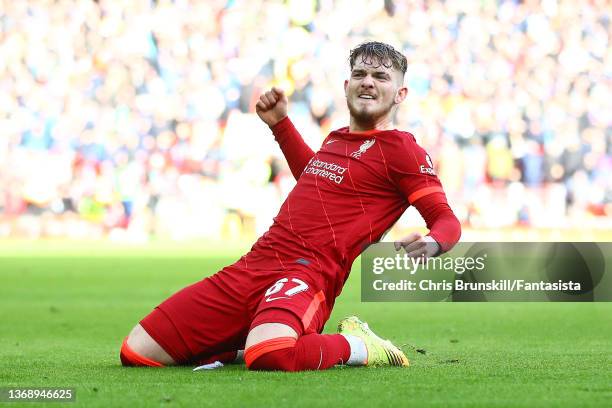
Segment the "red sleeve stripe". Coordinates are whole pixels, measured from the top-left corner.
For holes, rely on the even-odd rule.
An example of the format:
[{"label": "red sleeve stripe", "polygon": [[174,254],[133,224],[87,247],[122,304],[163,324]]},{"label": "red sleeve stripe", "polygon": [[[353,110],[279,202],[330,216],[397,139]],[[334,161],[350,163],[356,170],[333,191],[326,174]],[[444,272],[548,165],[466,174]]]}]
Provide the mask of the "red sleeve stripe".
[{"label": "red sleeve stripe", "polygon": [[323,291],[319,291],[314,297],[302,318],[302,321],[305,332],[309,327],[315,314],[319,308],[320,304],[325,300],[325,296]]},{"label": "red sleeve stripe", "polygon": [[427,195],[439,192],[444,193],[443,189],[439,186],[431,186],[433,187],[429,187],[423,188],[412,193],[408,196],[408,200],[411,204],[415,202],[419,199]]}]

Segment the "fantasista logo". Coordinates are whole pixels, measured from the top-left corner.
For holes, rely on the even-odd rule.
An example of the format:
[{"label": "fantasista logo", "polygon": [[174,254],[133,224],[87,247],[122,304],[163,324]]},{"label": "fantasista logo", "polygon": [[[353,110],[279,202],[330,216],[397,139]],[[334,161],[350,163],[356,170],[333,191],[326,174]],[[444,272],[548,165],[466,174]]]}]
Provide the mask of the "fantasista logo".
[{"label": "fantasista logo", "polygon": [[348,169],[339,165],[335,163],[331,163],[323,161],[317,159],[311,160],[304,170],[303,174],[311,174],[315,176],[322,177],[339,184],[343,181],[345,171]]}]

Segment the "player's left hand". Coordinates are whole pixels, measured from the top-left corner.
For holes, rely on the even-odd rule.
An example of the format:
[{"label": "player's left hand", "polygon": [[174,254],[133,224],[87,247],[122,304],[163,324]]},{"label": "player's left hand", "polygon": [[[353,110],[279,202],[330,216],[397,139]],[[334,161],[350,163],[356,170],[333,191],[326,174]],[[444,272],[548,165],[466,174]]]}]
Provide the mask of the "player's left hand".
[{"label": "player's left hand", "polygon": [[430,236],[424,236],[416,231],[398,241],[394,242],[395,249],[398,251],[402,248],[404,248],[408,256],[415,258],[423,256],[427,258],[435,256],[440,252],[440,245]]}]

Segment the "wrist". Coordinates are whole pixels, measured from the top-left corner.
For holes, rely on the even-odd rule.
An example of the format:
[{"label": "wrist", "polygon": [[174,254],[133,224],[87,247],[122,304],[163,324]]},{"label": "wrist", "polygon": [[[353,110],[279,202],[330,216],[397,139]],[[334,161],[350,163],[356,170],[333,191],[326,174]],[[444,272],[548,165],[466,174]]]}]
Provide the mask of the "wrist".
[{"label": "wrist", "polygon": [[440,244],[434,237],[429,234],[425,237],[430,239],[427,240],[429,241],[433,251],[431,255],[429,256],[434,257],[435,257],[442,254],[443,252],[442,246]]},{"label": "wrist", "polygon": [[285,116],[273,124],[271,125],[269,125],[269,127],[273,132],[277,129],[283,127],[284,124],[288,121],[289,121],[288,115],[285,115]]}]

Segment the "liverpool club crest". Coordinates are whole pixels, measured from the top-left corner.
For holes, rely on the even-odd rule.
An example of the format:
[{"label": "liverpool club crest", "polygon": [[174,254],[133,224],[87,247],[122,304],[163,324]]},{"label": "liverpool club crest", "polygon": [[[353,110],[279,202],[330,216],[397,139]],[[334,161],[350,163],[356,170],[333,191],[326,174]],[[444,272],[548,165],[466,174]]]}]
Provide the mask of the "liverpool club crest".
[{"label": "liverpool club crest", "polygon": [[371,147],[375,144],[375,139],[370,139],[365,141],[364,142],[361,146],[360,146],[358,150],[354,151],[350,156],[358,160],[361,156],[363,154]]}]

